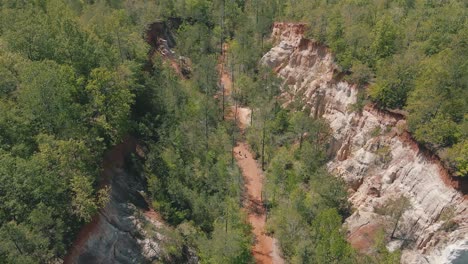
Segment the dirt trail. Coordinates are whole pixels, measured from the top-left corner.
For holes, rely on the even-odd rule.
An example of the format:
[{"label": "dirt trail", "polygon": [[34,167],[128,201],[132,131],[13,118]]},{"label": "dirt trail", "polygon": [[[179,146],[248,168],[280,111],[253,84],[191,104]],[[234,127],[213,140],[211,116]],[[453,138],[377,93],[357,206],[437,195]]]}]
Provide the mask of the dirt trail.
[{"label": "dirt trail", "polygon": [[262,264],[277,263],[283,263],[275,239],[269,236],[265,233],[266,225],[266,211],[263,205],[262,198],[263,178],[264,180],[263,174],[252,154],[247,143],[245,142],[238,142],[237,146],[234,149],[235,157],[244,177],[247,198],[243,208],[248,212],[248,219],[253,228],[253,233],[255,236],[256,241],[252,250],[256,263]]},{"label": "dirt trail", "polygon": [[[283,264],[284,262],[281,257],[277,242],[273,237],[266,235],[266,222],[267,218],[266,211],[263,205],[262,196],[262,192],[264,176],[250,150],[248,143],[242,140],[237,142],[234,152],[237,163],[241,170],[244,178],[246,193],[246,200],[244,204],[244,208],[248,214],[248,220],[253,228],[253,233],[255,237],[255,243],[251,251],[257,264],[268,264],[272,263],[279,264]],[[250,125],[250,116],[251,112],[249,108],[241,107],[237,107],[237,123],[242,133],[246,127]],[[222,70],[221,78],[221,82],[225,89],[225,96],[231,95],[232,85],[230,75],[226,72]],[[236,106],[231,106],[231,111],[226,118],[230,119],[234,119],[233,114],[236,110]]]}]

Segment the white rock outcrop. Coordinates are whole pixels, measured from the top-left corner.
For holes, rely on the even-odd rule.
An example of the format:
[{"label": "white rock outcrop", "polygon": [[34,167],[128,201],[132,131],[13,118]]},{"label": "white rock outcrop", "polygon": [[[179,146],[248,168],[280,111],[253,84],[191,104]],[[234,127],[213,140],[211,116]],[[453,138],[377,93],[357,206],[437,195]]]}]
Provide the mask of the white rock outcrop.
[{"label": "white rock outcrop", "polygon": [[406,197],[410,205],[401,218],[394,236],[387,248],[395,249],[406,243],[403,252],[402,263],[468,263],[468,200],[458,191],[450,185],[450,178],[437,160],[420,149],[405,130],[405,119],[399,115],[380,111],[369,105],[360,113],[351,110],[357,99],[357,89],[351,84],[334,78],[337,68],[333,56],[326,47],[304,37],[304,24],[276,23],[273,29],[272,38],[276,44],[262,59],[262,63],[271,67],[284,79],[283,96],[286,100],[286,104],[294,100],[300,100],[311,109],[311,115],[327,119],[334,133],[334,140],[332,146],[334,157],[327,165],[330,171],[340,176],[349,184],[350,192],[349,199],[357,210],[346,221],[350,242],[359,249],[366,251],[366,243],[370,245],[372,235],[379,227],[389,224],[388,216],[384,216],[378,209],[399,197]]},{"label": "white rock outcrop", "polygon": [[145,198],[146,181],[145,175],[128,166],[127,161],[131,154],[140,152],[135,139],[128,137],[121,143],[115,146],[105,155],[102,167],[103,185],[109,186],[109,202],[93,218],[91,222],[83,226],[64,260],[64,264],[84,264],[93,263],[110,264],[119,263],[123,264],[138,263],[186,263],[193,264],[198,263],[198,259],[191,247],[183,246],[180,256],[174,256],[166,244],[173,242],[171,237],[166,235],[171,231],[171,227],[164,223],[157,213],[150,209]]}]

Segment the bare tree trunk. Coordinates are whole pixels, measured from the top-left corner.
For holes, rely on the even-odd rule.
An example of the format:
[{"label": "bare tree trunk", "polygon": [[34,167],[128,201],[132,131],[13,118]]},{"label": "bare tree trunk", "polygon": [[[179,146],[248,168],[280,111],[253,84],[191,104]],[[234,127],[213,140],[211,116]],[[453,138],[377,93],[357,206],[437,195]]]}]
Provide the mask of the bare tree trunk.
[{"label": "bare tree trunk", "polygon": [[118,46],[121,59],[122,64],[123,62],[123,56],[121,46],[120,36],[118,31],[116,31],[117,38],[118,42]]},{"label": "bare tree trunk", "polygon": [[209,87],[208,74],[206,74],[205,95],[205,132],[206,146],[206,150],[208,150],[208,141],[209,137],[208,128],[208,89]]},{"label": "bare tree trunk", "polygon": [[235,165],[234,164],[234,150],[235,142],[234,133],[234,129],[233,127],[232,134],[232,144],[231,159],[231,166]]},{"label": "bare tree trunk", "polygon": [[302,148],[304,133],[304,128],[303,126],[300,132],[301,133],[300,137],[300,141],[299,150],[303,149]]},{"label": "bare tree trunk", "polygon": [[[224,14],[225,4],[225,0],[223,0],[222,3],[221,18],[221,35],[220,39],[221,51],[222,56],[224,53],[224,46],[223,48],[224,40]],[[223,57],[224,59],[224,56]]]},{"label": "bare tree trunk", "polygon": [[[234,67],[231,67],[231,83],[232,95],[235,95],[236,93],[235,94],[234,77]],[[238,107],[238,103],[236,99],[234,98],[235,104],[235,108],[234,119],[236,126],[237,124],[237,117]]]},{"label": "bare tree trunk", "polygon": [[229,209],[228,206],[226,210],[225,225],[225,232],[227,235],[228,231],[228,221],[229,213]]},{"label": "bare tree trunk", "polygon": [[262,32],[261,37],[261,49],[263,52],[264,46],[264,35]]},{"label": "bare tree trunk", "polygon": [[299,150],[303,149],[302,148],[303,140],[303,133],[302,131],[300,137],[300,141]]},{"label": "bare tree trunk", "polygon": [[259,18],[259,11],[258,4],[258,0],[256,0],[256,25],[258,25],[259,20],[258,16]]},{"label": "bare tree trunk", "polygon": [[402,215],[402,213],[400,213],[397,218],[391,234],[391,237],[392,239],[395,238],[394,235],[396,231],[400,220]]},{"label": "bare tree trunk", "polygon": [[263,123],[262,140],[262,158],[261,165],[263,172],[265,169],[264,167],[265,163],[265,137],[266,129],[265,124],[266,126],[265,122],[266,124],[265,119]]},{"label": "bare tree trunk", "polygon": [[253,115],[254,111],[252,107],[251,109],[250,124],[250,126],[253,126]]},{"label": "bare tree trunk", "polygon": [[[225,86],[223,82],[222,85],[222,98],[223,96],[222,101],[222,120],[226,119],[224,118],[225,112]],[[223,75],[223,72],[222,73]]]},{"label": "bare tree trunk", "polygon": [[208,96],[206,91],[205,95],[206,99],[205,100],[205,134],[206,146],[206,150],[208,150]]}]

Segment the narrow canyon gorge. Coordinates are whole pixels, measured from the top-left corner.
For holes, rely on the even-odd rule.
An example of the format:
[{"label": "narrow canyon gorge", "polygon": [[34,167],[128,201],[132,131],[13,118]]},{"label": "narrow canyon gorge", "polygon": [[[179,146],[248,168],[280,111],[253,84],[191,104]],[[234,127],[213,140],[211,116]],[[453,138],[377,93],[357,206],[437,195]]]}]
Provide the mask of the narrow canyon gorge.
[{"label": "narrow canyon gorge", "polygon": [[[417,144],[406,130],[404,114],[380,110],[368,103],[361,111],[354,110],[353,106],[358,100],[358,88],[342,79],[332,53],[324,46],[304,37],[305,25],[297,23],[274,23],[271,39],[273,46],[261,59],[261,63],[273,69],[283,80],[281,97],[285,107],[292,103],[299,102],[310,110],[311,118],[323,118],[328,121],[333,133],[333,140],[329,147],[331,159],[326,166],[332,174],[344,179],[348,187],[349,199],[355,210],[344,222],[349,242],[361,252],[368,253],[374,243],[379,230],[385,229],[391,242],[386,245],[390,250],[403,249],[401,262],[410,264],[437,263],[465,263],[468,259],[468,205],[465,183],[455,179],[444,169],[439,160]],[[155,212],[151,213],[140,191],[145,189],[143,180],[133,172],[126,172],[122,160],[115,166],[106,168],[104,173],[111,174],[111,203],[83,229],[65,262],[70,263],[83,263],[87,261],[124,262],[156,260],[167,257],[162,247],[157,245],[165,239],[158,229],[167,228]],[[249,206],[264,209],[261,204],[261,185],[261,173],[245,142],[240,142],[234,150],[236,159],[244,175]],[[249,212],[249,218],[258,241],[255,245],[253,254],[258,263],[282,263],[275,240],[265,234],[265,212],[256,214]],[[163,43],[161,53],[168,58],[175,70],[182,76],[180,69],[176,66],[173,53],[162,37],[156,37],[155,43]],[[249,125],[250,109],[239,107],[237,117],[241,131]],[[396,221],[382,210],[394,202],[402,203],[401,214]],[[221,82],[226,88],[226,97],[230,94],[230,75],[223,71]],[[135,151],[135,142],[131,142],[126,153],[117,153],[119,160]],[[194,263],[198,261],[187,248],[184,261]],[[148,231],[144,230],[145,225],[152,226],[154,237],[147,238]],[[114,151],[121,152],[123,146],[119,146]]]},{"label": "narrow canyon gorge", "polygon": [[0,264],[161,264],[468,264],[468,5],[466,0],[351,0],[347,1],[297,0],[46,0],[26,1],[0,0]]}]

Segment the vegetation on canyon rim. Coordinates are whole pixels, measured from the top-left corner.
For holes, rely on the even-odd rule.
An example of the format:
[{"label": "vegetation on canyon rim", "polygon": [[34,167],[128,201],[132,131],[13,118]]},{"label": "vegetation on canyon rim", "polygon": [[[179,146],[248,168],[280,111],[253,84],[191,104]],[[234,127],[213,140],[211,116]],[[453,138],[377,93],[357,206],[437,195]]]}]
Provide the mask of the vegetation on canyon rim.
[{"label": "vegetation on canyon rim", "polygon": [[446,165],[459,176],[468,176],[468,89],[467,38],[468,34],[467,7],[466,1],[451,0],[447,1],[417,0],[377,0],[317,1],[299,0],[297,1],[283,1],[285,6],[279,17],[306,22],[309,27],[308,35],[312,38],[327,44],[336,55],[336,59],[343,71],[350,73],[346,79],[361,86],[369,84],[368,94],[370,99],[383,109],[402,109],[408,112],[408,128],[415,139],[440,156]]},{"label": "vegetation on canyon rim", "polygon": [[[327,159],[325,151],[331,133],[324,121],[308,119],[291,109],[281,109],[277,100],[280,83],[269,70],[258,66],[258,60],[269,47],[267,40],[271,24],[282,19],[308,22],[310,36],[330,47],[349,80],[362,85],[370,82],[369,97],[382,108],[400,108],[408,111],[409,129],[416,139],[435,151],[462,176],[468,173],[467,115],[466,4],[462,1],[342,1],[190,0],[184,1],[66,0],[0,1],[0,185],[0,263],[44,263],[63,258],[81,226],[88,221],[107,200],[106,190],[99,190],[99,168],[104,152],[130,134],[135,135],[148,149],[143,165],[152,204],[175,229],[178,238],[196,250],[203,263],[250,263],[252,237],[241,208],[242,178],[231,160],[232,138],[240,136],[233,123],[224,121],[216,95],[218,75],[216,65],[222,42],[229,43],[228,65],[234,77],[233,97],[240,103],[253,106],[253,125],[245,134],[253,149],[264,163],[268,180],[265,194],[270,214],[270,231],[279,239],[286,258],[294,263],[398,262],[400,253],[388,253],[382,241],[375,249],[375,254],[364,256],[357,253],[346,243],[341,224],[350,211],[342,181],[328,175],[323,166]],[[142,36],[151,22],[177,17],[182,23],[174,32],[177,41],[176,52],[191,59],[193,72],[188,80],[183,80],[156,54],[152,66],[147,70],[149,47]],[[317,136],[303,138],[304,132]]]}]

